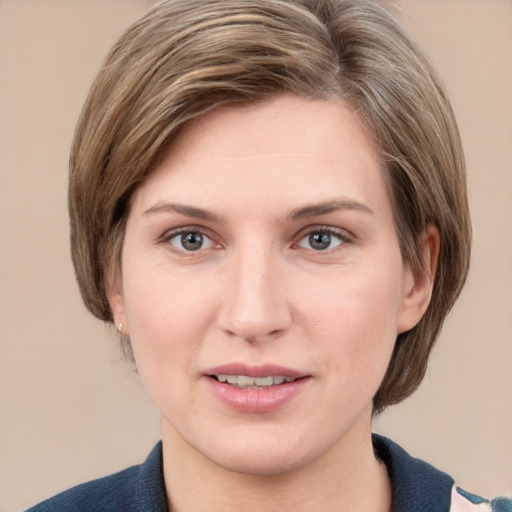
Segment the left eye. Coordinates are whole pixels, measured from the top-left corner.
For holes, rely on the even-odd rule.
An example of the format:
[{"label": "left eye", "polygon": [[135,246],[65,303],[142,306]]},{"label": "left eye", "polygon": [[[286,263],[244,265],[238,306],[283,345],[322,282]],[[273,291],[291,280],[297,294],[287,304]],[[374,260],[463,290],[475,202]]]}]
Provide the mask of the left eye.
[{"label": "left eye", "polygon": [[210,248],[213,246],[213,241],[209,237],[202,233],[197,231],[187,231],[178,233],[168,239],[169,242],[172,246],[180,251],[187,252],[192,252]]},{"label": "left eye", "polygon": [[344,242],[342,235],[329,230],[317,230],[309,233],[300,240],[298,244],[299,247],[309,249],[316,251],[324,251],[335,248]]}]

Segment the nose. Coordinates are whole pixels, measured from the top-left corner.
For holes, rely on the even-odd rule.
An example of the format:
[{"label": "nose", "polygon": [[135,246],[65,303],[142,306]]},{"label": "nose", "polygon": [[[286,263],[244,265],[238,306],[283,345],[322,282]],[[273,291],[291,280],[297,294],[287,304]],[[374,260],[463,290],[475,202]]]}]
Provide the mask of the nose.
[{"label": "nose", "polygon": [[223,292],[223,299],[218,319],[220,328],[228,334],[252,343],[276,338],[283,334],[291,325],[292,317],[289,304],[286,295],[286,288],[283,270],[280,266],[276,256],[269,251],[253,251],[238,254],[231,263]]}]

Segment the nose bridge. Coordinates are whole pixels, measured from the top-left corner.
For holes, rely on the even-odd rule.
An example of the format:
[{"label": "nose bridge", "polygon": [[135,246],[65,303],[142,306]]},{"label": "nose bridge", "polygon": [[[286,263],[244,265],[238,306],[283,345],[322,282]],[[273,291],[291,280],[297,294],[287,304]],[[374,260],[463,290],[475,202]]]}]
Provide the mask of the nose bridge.
[{"label": "nose bridge", "polygon": [[282,272],[280,272],[278,257],[269,246],[264,247],[252,245],[242,248],[234,254],[229,275],[226,284],[226,300],[220,315],[220,324],[223,329],[233,335],[249,341],[275,336],[287,328],[291,320],[285,292]]}]

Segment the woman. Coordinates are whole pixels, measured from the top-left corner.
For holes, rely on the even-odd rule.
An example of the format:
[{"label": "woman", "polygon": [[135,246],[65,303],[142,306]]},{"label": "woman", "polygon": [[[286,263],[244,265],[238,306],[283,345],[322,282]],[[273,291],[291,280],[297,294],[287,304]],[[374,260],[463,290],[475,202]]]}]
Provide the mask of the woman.
[{"label": "woman", "polygon": [[[94,84],[80,119],[72,151],[69,195],[73,259],[83,299],[94,316],[117,325],[126,353],[133,359],[147,389],[162,416],[162,440],[143,465],[68,491],[30,510],[220,510],[268,508],[298,510],[473,510],[483,500],[456,488],[451,477],[411,457],[391,441],[371,434],[371,416],[409,396],[422,381],[431,347],[464,282],[469,262],[470,228],[462,151],[455,121],[444,90],[427,60],[384,9],[370,1],[184,0],[163,2],[130,28],[112,50]],[[498,509],[509,505],[503,500],[481,506]]]}]

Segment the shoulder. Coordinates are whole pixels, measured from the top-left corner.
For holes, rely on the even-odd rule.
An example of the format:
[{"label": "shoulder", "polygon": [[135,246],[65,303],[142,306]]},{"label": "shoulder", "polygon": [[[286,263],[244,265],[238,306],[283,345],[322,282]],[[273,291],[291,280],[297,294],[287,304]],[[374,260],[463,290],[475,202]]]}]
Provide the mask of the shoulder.
[{"label": "shoulder", "polygon": [[68,512],[66,511],[86,512],[94,510],[100,512],[110,510],[117,510],[117,507],[123,507],[130,499],[139,471],[139,466],[133,466],[122,471],[111,475],[78,485],[59,494],[27,510],[27,512]]},{"label": "shoulder", "polygon": [[453,478],[424,461],[413,457],[395,443],[385,437],[373,434],[373,442],[375,451],[378,457],[386,464],[392,485],[393,503],[393,512],[512,512],[512,501],[507,498],[497,498],[493,500],[488,500],[466,492],[455,485]]},{"label": "shoulder", "polygon": [[162,449],[160,441],[154,448],[144,463],[140,465],[133,466],[114,474],[78,485],[42,502],[27,510],[26,512],[108,512],[122,510],[126,512],[167,512],[166,494],[163,478]]}]

